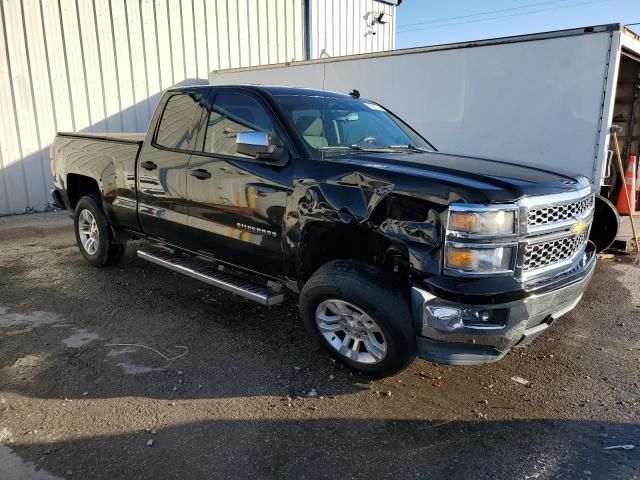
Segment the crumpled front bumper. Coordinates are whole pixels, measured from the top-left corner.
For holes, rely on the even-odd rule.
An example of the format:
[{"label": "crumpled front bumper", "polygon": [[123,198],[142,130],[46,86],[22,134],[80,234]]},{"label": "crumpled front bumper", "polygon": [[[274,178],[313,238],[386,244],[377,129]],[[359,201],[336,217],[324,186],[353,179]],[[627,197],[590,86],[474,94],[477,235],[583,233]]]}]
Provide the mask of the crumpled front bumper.
[{"label": "crumpled front bumper", "polygon": [[[455,365],[472,365],[486,363],[498,360],[504,356],[511,347],[527,344],[537,337],[562,315],[570,311],[577,305],[594,273],[596,260],[595,250],[589,246],[580,263],[557,288],[544,290],[544,293],[532,293],[519,300],[500,304],[472,305],[453,302],[439,298],[423,289],[412,287],[412,308],[415,322],[418,332],[417,340],[418,356],[435,363]],[[444,321],[434,316],[432,312],[441,309],[491,311],[504,319],[498,324],[466,324],[462,321]]]}]

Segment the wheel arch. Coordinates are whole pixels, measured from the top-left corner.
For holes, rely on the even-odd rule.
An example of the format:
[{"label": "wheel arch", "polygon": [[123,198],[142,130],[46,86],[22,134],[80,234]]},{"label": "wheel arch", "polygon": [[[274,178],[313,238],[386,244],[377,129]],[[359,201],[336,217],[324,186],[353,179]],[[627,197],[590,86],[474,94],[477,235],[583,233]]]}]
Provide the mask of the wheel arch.
[{"label": "wheel arch", "polygon": [[409,252],[403,243],[394,241],[375,230],[369,229],[360,224],[346,223],[313,222],[306,225],[301,235],[298,260],[298,279],[304,283],[323,265],[333,260],[344,259],[350,259],[359,260],[387,271],[392,271],[402,274],[408,266]]},{"label": "wheel arch", "polygon": [[73,173],[68,173],[66,182],[68,199],[69,199],[69,205],[73,211],[81,197],[88,195],[101,195],[101,193],[98,182],[95,178],[85,175]]}]

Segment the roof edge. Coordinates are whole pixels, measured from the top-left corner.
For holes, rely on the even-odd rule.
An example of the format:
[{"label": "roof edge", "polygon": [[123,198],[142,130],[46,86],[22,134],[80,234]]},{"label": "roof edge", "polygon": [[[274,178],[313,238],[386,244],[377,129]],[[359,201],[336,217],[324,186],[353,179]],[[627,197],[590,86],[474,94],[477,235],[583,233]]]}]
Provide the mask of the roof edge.
[{"label": "roof edge", "polygon": [[466,48],[470,48],[495,45],[542,40],[547,39],[617,31],[630,32],[635,35],[621,23],[607,24],[560,30],[486,39],[408,48],[361,54],[291,62],[286,62],[259,66],[212,70],[210,75],[269,69],[292,66],[321,64],[360,59],[374,58],[382,56],[391,56]]}]

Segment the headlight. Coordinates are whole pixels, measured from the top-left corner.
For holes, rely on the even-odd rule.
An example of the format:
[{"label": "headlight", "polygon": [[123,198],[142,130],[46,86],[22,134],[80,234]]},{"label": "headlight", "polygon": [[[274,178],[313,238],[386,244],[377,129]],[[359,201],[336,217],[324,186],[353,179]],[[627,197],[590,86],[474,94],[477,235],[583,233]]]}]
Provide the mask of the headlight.
[{"label": "headlight", "polygon": [[450,212],[448,230],[456,232],[462,232],[470,234],[489,235],[507,235],[515,233],[515,211],[511,210],[501,210],[481,212],[463,211],[453,210]]},{"label": "headlight", "polygon": [[490,206],[486,205],[455,204],[450,206],[447,224],[447,236],[444,255],[444,263],[445,273],[462,276],[475,275],[508,275],[514,272],[515,266],[518,230],[517,213],[517,205]]},{"label": "headlight", "polygon": [[512,271],[514,254],[515,247],[501,247],[479,248],[462,246],[465,244],[458,244],[452,245],[448,244],[446,248],[445,263],[446,268],[461,272],[490,273],[503,273]]}]

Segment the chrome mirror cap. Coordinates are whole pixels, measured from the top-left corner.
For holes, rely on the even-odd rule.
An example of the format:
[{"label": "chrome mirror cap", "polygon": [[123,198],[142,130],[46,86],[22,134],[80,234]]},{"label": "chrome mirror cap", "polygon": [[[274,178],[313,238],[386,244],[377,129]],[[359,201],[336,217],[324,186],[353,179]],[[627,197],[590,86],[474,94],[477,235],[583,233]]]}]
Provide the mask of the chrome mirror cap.
[{"label": "chrome mirror cap", "polygon": [[241,154],[247,155],[253,157],[261,153],[268,153],[270,145],[270,138],[268,133],[260,131],[246,131],[237,133],[236,142],[236,151]]}]

